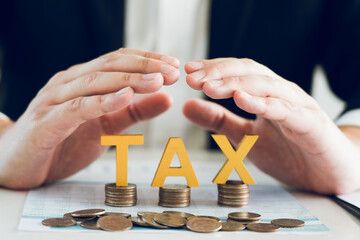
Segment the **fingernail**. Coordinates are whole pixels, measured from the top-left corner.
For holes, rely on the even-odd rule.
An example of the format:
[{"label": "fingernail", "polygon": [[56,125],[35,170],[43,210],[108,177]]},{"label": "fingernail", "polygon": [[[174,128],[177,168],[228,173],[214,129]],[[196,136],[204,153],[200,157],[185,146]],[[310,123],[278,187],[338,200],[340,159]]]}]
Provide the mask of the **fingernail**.
[{"label": "fingernail", "polygon": [[174,66],[179,67],[180,61],[176,58],[168,56],[164,56],[160,58],[160,60],[170,64]]},{"label": "fingernail", "polygon": [[148,74],[143,74],[142,76],[143,80],[148,81],[154,80],[155,79],[161,77],[161,74],[159,73],[152,73]]},{"label": "fingernail", "polygon": [[206,75],[204,70],[200,70],[202,71],[198,71],[190,74],[188,75],[190,76],[195,80],[197,81],[201,79]]},{"label": "fingernail", "polygon": [[128,87],[126,87],[122,89],[115,93],[115,95],[122,95],[130,89],[129,85]]},{"label": "fingernail", "polygon": [[162,73],[166,75],[168,75],[172,73],[172,72],[176,70],[175,68],[168,65],[161,65],[161,69],[160,67],[161,73]]},{"label": "fingernail", "polygon": [[210,80],[206,82],[211,85],[213,87],[218,87],[223,85],[224,83],[224,81],[222,80]]},{"label": "fingernail", "polygon": [[189,62],[188,65],[195,70],[196,70],[200,69],[204,67],[204,64],[201,62]]}]

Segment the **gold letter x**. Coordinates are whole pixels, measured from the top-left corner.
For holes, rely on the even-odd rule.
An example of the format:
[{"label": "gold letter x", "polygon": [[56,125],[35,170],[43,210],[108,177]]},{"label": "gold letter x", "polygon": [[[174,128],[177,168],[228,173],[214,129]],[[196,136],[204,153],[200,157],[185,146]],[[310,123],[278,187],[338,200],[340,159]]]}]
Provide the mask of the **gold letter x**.
[{"label": "gold letter x", "polygon": [[244,165],[243,160],[251,149],[259,137],[256,135],[245,135],[241,141],[235,152],[225,135],[211,135],[227,158],[227,160],[216,176],[213,180],[213,183],[220,184],[225,184],[230,175],[234,168],[235,168],[238,174],[242,180],[245,184],[255,184],[255,182]]}]

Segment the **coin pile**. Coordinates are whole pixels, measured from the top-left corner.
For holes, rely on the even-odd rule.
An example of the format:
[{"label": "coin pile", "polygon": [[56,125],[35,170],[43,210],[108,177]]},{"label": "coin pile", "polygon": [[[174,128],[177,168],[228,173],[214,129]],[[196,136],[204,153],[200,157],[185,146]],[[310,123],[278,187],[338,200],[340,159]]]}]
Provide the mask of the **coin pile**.
[{"label": "coin pile", "polygon": [[186,207],[190,205],[190,187],[186,185],[178,184],[167,184],[162,187],[159,188],[159,206],[174,208]]},{"label": "coin pile", "polygon": [[261,218],[261,215],[256,213],[248,212],[233,212],[228,214],[228,222],[235,222],[240,223],[244,225],[255,223],[259,223]]},{"label": "coin pile", "polygon": [[128,186],[118,186],[117,187],[115,183],[110,183],[105,185],[105,205],[116,207],[128,207],[136,205],[137,199],[137,192],[136,185],[134,184],[129,183]]},{"label": "coin pile", "polygon": [[234,180],[229,180],[224,184],[219,184],[217,185],[218,189],[218,205],[222,206],[233,207],[242,207],[248,205],[249,199],[249,190],[248,185],[243,183],[242,181]]},{"label": "coin pile", "polygon": [[190,213],[175,211],[165,211],[161,213],[151,212],[138,212],[136,216],[132,217],[127,213],[117,213],[107,212],[103,209],[86,209],[64,214],[64,218],[58,218],[44,219],[42,222],[43,225],[53,227],[67,227],[76,225],[78,221],[81,227],[95,230],[118,231],[125,231],[131,229],[133,225],[144,227],[150,227],[159,229],[180,228],[185,228],[192,231],[202,233],[210,233],[220,231],[240,231],[245,229],[258,232],[274,232],[280,230],[281,227],[290,228],[301,227],[305,224],[303,221],[295,219],[276,219],[271,221],[271,223],[265,223],[259,222],[261,218],[260,214],[248,212],[237,212],[229,213],[227,221],[221,222],[220,218],[212,216],[195,216]]}]

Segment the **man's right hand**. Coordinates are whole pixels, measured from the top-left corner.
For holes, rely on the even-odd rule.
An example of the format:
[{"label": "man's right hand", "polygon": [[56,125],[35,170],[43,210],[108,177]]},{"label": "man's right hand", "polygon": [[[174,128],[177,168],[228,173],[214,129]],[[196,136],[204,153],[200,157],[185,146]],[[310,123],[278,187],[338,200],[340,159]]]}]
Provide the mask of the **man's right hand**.
[{"label": "man's right hand", "polygon": [[64,178],[87,166],[101,155],[107,148],[100,145],[100,136],[106,134],[120,134],[127,128],[137,122],[155,117],[168,109],[171,105],[171,98],[165,93],[153,94],[137,102],[133,102],[134,93],[154,93],[164,85],[174,84],[179,78],[179,61],[175,58],[160,54],[132,49],[119,49],[86,63],[77,65],[54,75],[33,100],[23,115],[15,122],[4,126],[0,133],[0,186],[18,189],[27,189]]}]

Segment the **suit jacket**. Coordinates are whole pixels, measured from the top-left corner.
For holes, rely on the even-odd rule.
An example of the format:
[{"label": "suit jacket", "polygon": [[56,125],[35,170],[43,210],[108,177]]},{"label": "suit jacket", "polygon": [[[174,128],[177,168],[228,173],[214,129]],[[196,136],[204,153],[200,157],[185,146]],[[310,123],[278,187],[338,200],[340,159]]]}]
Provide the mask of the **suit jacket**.
[{"label": "suit jacket", "polygon": [[[298,84],[306,91],[310,91],[313,71],[316,64],[320,64],[324,67],[331,86],[335,93],[347,103],[346,110],[360,108],[360,0],[354,0],[256,0],[213,0],[211,5],[209,47],[208,58],[227,57],[250,58],[267,66],[281,76]],[[100,55],[123,46],[124,2],[116,0],[20,0],[4,1],[0,2],[0,42],[3,55],[0,102],[0,110],[16,120],[23,112],[41,87],[57,72],[77,63],[88,61]],[[232,99],[217,101],[239,115],[245,114],[234,105]]]}]

